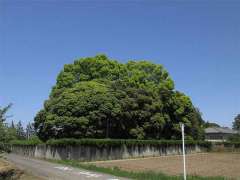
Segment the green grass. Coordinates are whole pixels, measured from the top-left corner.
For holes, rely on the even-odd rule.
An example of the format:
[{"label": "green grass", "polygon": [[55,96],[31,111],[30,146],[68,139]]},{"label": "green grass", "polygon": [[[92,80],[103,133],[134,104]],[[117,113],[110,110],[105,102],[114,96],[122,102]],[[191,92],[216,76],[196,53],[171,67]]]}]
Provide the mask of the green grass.
[{"label": "green grass", "polygon": [[[68,165],[73,167],[80,168],[88,170],[102,173],[109,174],[119,177],[124,177],[132,179],[141,180],[181,180],[184,178],[181,176],[172,176],[166,175],[162,173],[159,173],[151,171],[138,172],[128,171],[122,170],[116,167],[111,168],[99,167],[95,165],[83,163],[77,161],[69,160],[48,160],[48,161],[65,165]],[[192,176],[188,176],[187,179],[190,180],[225,180],[228,178],[220,177],[212,177]]]}]

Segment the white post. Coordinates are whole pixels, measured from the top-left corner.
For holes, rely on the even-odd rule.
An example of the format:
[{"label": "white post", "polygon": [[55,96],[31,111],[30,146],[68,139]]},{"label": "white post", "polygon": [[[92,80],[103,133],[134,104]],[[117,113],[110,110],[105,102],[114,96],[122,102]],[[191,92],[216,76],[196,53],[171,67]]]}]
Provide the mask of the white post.
[{"label": "white post", "polygon": [[184,124],[181,123],[182,138],[182,146],[183,160],[183,167],[184,175],[183,173],[184,177],[184,180],[186,180],[186,168],[185,153],[185,145],[184,130]]}]

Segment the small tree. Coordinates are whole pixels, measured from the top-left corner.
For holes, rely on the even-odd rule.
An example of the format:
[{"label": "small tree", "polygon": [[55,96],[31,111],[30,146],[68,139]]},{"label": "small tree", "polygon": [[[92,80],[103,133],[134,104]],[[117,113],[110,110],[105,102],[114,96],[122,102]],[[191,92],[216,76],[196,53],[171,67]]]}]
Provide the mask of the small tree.
[{"label": "small tree", "polygon": [[26,128],[26,138],[28,139],[35,135],[35,131],[34,128],[33,123],[31,123],[29,122]]},{"label": "small tree", "polygon": [[6,115],[7,111],[11,108],[12,104],[11,103],[5,107],[1,108],[0,106],[0,123],[4,123],[9,116]]},{"label": "small tree", "polygon": [[10,128],[15,129],[15,125],[13,120],[12,120]]},{"label": "small tree", "polygon": [[6,123],[7,118],[11,117],[6,115],[9,109],[11,108],[12,104],[10,104],[5,107],[0,107],[0,142],[8,142],[14,139],[16,139],[16,129],[15,129],[13,121],[12,122],[12,127],[8,127],[8,125]]},{"label": "small tree", "polygon": [[0,123],[0,142],[6,142],[6,134],[7,130],[3,123]]},{"label": "small tree", "polygon": [[214,127],[222,127],[220,125],[216,123],[210,122],[207,121],[204,125],[205,128]]},{"label": "small tree", "polygon": [[236,130],[240,130],[240,114],[238,114],[235,118],[233,124],[233,129]]},{"label": "small tree", "polygon": [[21,121],[19,121],[16,126],[17,136],[18,139],[25,139],[26,137],[26,133],[25,135],[24,129],[22,125]]}]

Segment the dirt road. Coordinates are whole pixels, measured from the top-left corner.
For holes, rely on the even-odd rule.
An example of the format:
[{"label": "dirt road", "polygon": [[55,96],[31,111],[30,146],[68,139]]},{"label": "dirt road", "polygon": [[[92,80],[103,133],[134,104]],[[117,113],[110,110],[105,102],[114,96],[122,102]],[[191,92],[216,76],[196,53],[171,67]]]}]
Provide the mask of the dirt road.
[{"label": "dirt road", "polygon": [[94,180],[122,180],[125,178],[120,178],[109,175],[98,173],[93,172],[81,169],[71,167],[57,164],[48,162],[46,161],[36,159],[32,159],[13,154],[10,154],[6,155],[7,160],[13,163],[20,169],[25,171],[25,172],[33,174],[33,175],[38,177],[43,180],[87,180],[85,179]]}]

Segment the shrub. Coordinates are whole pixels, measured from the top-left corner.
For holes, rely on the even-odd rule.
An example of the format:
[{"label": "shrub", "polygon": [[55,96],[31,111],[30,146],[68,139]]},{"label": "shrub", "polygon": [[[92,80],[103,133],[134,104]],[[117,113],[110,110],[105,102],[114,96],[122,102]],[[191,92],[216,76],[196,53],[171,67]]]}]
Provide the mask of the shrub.
[{"label": "shrub", "polygon": [[[162,145],[166,146],[173,145],[181,145],[183,141],[179,140],[136,140],[112,139],[51,139],[46,142],[47,145],[63,146],[68,145],[74,145],[72,146],[79,145],[83,145],[98,146],[102,147],[103,146],[119,146],[124,145],[129,146],[142,145],[140,146],[149,145],[157,146]],[[198,144],[207,148],[211,147],[211,143],[203,141],[186,141],[186,145],[193,145]]]},{"label": "shrub", "polygon": [[42,144],[44,143],[40,140],[36,138],[35,139],[25,140],[16,140],[10,141],[9,145],[10,144],[15,145],[35,145]]},{"label": "shrub", "polygon": [[[79,139],[69,138],[65,138],[63,139],[53,139],[49,140],[45,143],[46,145],[57,146],[69,146],[67,145],[74,146],[83,145],[90,146],[105,147],[109,146],[113,147],[125,145],[128,146],[143,146],[147,145],[154,146],[164,146],[181,145],[183,141],[179,140],[136,140],[126,139],[128,140],[122,139]],[[41,141],[39,140],[14,140],[16,141],[11,141],[10,144],[15,145],[32,145],[45,144]],[[184,143],[187,145],[195,145],[197,144],[208,149],[212,148],[211,147],[211,143],[210,142],[202,141],[198,141],[188,140]]]}]

